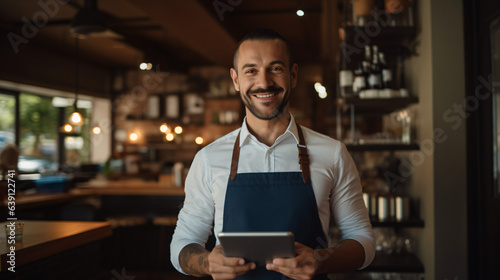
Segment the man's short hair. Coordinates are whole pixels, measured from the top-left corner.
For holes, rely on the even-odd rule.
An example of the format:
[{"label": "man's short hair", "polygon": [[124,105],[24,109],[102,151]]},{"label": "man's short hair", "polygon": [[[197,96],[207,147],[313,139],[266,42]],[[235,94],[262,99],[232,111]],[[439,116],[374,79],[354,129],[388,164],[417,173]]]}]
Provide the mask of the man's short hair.
[{"label": "man's short hair", "polygon": [[290,46],[287,40],[281,35],[275,31],[270,29],[262,28],[257,28],[249,33],[239,41],[237,45],[234,53],[233,62],[233,67],[237,72],[237,64],[239,49],[242,43],[246,41],[263,40],[272,40],[277,39],[283,41],[285,44],[288,55],[289,61],[289,67],[291,68],[294,62]]}]

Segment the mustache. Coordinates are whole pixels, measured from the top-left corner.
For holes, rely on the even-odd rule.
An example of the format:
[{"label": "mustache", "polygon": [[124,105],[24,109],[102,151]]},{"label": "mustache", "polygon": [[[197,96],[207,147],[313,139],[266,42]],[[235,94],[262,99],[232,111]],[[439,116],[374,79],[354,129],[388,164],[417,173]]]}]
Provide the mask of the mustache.
[{"label": "mustache", "polygon": [[270,86],[266,88],[261,88],[250,90],[247,91],[247,94],[266,93],[267,92],[283,92],[285,88],[279,87]]}]

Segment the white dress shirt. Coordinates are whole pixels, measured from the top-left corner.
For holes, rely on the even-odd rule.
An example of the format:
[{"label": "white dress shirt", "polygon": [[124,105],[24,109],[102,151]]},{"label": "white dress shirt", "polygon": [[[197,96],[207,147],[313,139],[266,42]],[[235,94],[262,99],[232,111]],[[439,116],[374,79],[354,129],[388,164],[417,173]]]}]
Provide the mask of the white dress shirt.
[{"label": "white dress shirt", "polygon": [[[222,231],[225,195],[230,172],[232,154],[237,135],[240,130],[240,154],[237,173],[264,172],[300,172],[297,146],[299,139],[294,119],[292,115],[287,129],[270,147],[258,141],[256,137],[249,132],[245,118],[241,128],[222,137],[205,147],[196,154],[187,176],[185,184],[185,199],[183,207],[180,211],[177,224],[171,244],[171,262],[177,270],[185,274],[179,263],[179,253],[188,244],[197,243],[204,247],[213,228],[215,236]],[[354,163],[346,148],[341,142],[304,127],[302,128],[310,160],[311,182],[316,199],[320,219],[325,236],[328,236],[331,217],[342,234],[342,239],[352,239],[357,241],[364,247],[365,255],[364,267],[370,264],[375,254],[374,237],[367,211],[362,196],[360,180]]]}]

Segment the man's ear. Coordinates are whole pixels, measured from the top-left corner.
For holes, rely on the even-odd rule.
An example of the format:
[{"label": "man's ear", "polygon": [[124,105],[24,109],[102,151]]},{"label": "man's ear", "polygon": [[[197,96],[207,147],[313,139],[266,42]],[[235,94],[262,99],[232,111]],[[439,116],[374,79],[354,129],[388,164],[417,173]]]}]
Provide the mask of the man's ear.
[{"label": "man's ear", "polygon": [[233,82],[233,84],[235,88],[235,90],[239,92],[240,91],[240,87],[238,81],[238,76],[237,71],[233,68],[231,68],[230,71],[230,75]]},{"label": "man's ear", "polygon": [[291,84],[292,88],[295,88],[297,83],[298,73],[298,65],[295,63],[294,63],[291,69]]}]

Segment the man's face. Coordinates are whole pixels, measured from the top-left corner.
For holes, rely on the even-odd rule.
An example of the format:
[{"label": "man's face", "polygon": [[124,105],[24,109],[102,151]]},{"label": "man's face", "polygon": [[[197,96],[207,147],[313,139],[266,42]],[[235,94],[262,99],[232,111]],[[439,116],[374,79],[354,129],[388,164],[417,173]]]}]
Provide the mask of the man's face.
[{"label": "man's face", "polygon": [[295,64],[290,68],[288,55],[285,43],[277,39],[272,40],[251,40],[245,41],[240,45],[237,60],[237,72],[233,67],[231,70],[231,76],[236,90],[239,91],[246,108],[257,118],[265,120],[269,120],[277,117],[287,106],[291,91],[296,86],[298,66]]}]

